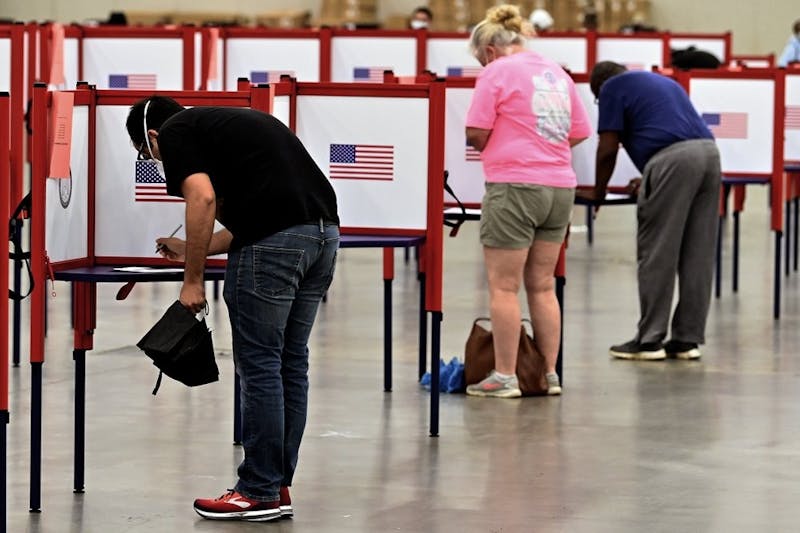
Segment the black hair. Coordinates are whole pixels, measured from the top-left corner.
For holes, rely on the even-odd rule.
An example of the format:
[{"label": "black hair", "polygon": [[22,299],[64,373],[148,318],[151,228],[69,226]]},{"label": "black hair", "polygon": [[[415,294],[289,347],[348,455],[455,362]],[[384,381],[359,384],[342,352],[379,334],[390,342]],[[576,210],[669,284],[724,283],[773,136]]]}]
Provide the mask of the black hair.
[{"label": "black hair", "polygon": [[596,99],[598,97],[602,86],[608,79],[628,71],[626,67],[620,64],[610,61],[601,61],[593,67],[590,77],[590,88]]},{"label": "black hair", "polygon": [[185,108],[172,98],[163,96],[154,95],[139,101],[131,107],[126,123],[126,127],[129,135],[135,146],[140,146],[145,140],[144,126],[143,122],[144,118],[144,110],[147,103],[150,102],[147,111],[147,129],[153,129],[158,131],[164,123],[171,117]]},{"label": "black hair", "polygon": [[420,6],[416,8],[413,10],[412,15],[416,13],[425,13],[427,16],[429,20],[433,20],[433,14],[432,12],[428,7],[424,6]]},{"label": "black hair", "polygon": [[793,32],[796,33],[800,33],[800,19],[799,19],[795,21],[793,25]]}]

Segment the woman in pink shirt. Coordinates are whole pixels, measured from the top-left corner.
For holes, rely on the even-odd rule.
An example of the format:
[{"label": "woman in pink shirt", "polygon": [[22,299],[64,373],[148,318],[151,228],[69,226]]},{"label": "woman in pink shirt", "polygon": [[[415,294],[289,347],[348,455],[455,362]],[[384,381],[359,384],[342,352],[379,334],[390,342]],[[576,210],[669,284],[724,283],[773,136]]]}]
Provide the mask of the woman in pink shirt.
[{"label": "woman in pink shirt", "polygon": [[571,79],[559,65],[527,49],[525,43],[531,29],[515,6],[501,5],[489,10],[485,19],[473,29],[470,44],[475,56],[485,68],[478,77],[466,122],[467,143],[480,151],[486,180],[486,192],[483,198],[480,231],[488,277],[496,368],[483,381],[467,387],[467,393],[474,396],[519,397],[521,393],[515,372],[519,342],[521,313],[517,295],[523,281],[537,345],[547,362],[548,394],[561,394],[560,380],[555,370],[560,334],[560,313],[554,290],[554,271],[571,216],[576,180],[571,164],[571,148],[591,134],[589,120]]}]

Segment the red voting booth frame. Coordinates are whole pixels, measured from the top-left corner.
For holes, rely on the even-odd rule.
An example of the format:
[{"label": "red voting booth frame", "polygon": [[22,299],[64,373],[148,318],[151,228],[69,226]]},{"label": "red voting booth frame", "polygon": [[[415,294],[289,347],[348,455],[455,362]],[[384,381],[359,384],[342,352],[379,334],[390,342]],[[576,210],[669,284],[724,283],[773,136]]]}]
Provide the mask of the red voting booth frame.
[{"label": "red voting booth frame", "polygon": [[[9,419],[9,305],[1,305],[0,310],[0,458],[2,469],[0,480],[2,494],[0,496],[0,527],[2,531],[6,532],[7,514],[7,431]],[[8,154],[11,147],[11,99],[8,92],[0,92],[0,153]],[[0,160],[0,220],[8,220],[10,215],[11,179],[11,168],[10,159],[6,157]],[[9,260],[2,260],[0,264],[0,294],[7,294],[9,287]],[[0,239],[0,257],[8,257],[9,251],[9,239]]]},{"label": "red voting booth frame", "polygon": [[[96,108],[101,105],[129,105],[142,98],[151,95],[151,91],[97,91],[85,84],[75,91],[75,106],[88,106],[89,123],[88,142],[90,152],[88,169],[89,191],[88,253],[86,257],[68,261],[49,263],[46,255],[44,214],[46,210],[45,182],[46,178],[48,110],[51,98],[45,84],[37,84],[33,91],[32,210],[36,217],[31,234],[32,266],[35,287],[31,297],[31,365],[32,369],[31,432],[31,510],[38,511],[41,506],[41,466],[42,366],[44,362],[44,321],[47,279],[72,279],[73,289],[73,356],[76,362],[75,413],[75,468],[74,491],[83,492],[85,404],[85,351],[93,349],[93,335],[96,324],[96,282],[108,280],[109,267],[136,264],[154,264],[152,260],[140,258],[104,258],[95,256],[93,237],[96,206],[93,199],[95,176],[94,156]],[[443,143],[429,143],[427,229],[413,231],[342,227],[343,241],[354,247],[380,247],[384,248],[383,265],[385,286],[394,276],[393,247],[424,243],[420,264],[426,279],[423,302],[425,311],[431,314],[431,362],[440,359],[440,337],[442,317],[442,281]],[[444,84],[439,82],[425,85],[368,86],[347,84],[310,84],[282,83],[271,86],[243,86],[236,92],[173,92],[168,94],[186,105],[224,105],[257,108],[269,113],[272,109],[273,95],[289,96],[293,100],[299,95],[413,97],[429,99],[429,135],[444,139]],[[436,385],[432,388],[430,429],[432,437],[438,435],[438,364],[433,364],[431,369]],[[91,272],[93,267],[105,267],[106,279],[94,279]],[[70,271],[81,271],[71,276]],[[392,334],[388,324],[387,335]]]},{"label": "red voting booth frame", "polygon": [[775,233],[773,294],[773,316],[776,320],[780,318],[781,274],[781,241],[783,236],[785,187],[784,182],[784,134],[785,98],[785,73],[779,69],[738,69],[734,70],[709,70],[683,71],[674,73],[677,80],[691,96],[691,79],[768,80],[774,82],[773,139],[771,158],[771,172],[726,172],[723,168],[723,191],[720,202],[720,224],[718,231],[716,258],[717,267],[715,292],[718,298],[721,292],[722,219],[727,211],[725,188],[733,188],[734,194],[733,217],[734,221],[733,266],[733,278],[734,290],[738,289],[739,216],[744,206],[745,186],[754,184],[769,185],[771,214],[770,227]]},{"label": "red voting booth frame", "polygon": [[0,26],[0,39],[8,39],[10,43],[9,78],[10,82],[8,102],[10,115],[7,123],[11,133],[9,150],[11,155],[9,172],[10,190],[6,202],[12,210],[23,196],[24,141],[25,85],[25,42],[26,26],[21,24]]}]

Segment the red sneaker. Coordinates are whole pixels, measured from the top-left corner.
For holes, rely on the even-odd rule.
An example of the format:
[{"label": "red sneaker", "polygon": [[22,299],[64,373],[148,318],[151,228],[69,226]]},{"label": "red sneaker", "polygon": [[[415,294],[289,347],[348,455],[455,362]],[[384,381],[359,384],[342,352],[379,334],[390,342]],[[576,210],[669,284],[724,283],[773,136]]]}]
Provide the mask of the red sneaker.
[{"label": "red sneaker", "polygon": [[291,518],[293,515],[293,510],[289,491],[289,487],[282,486],[280,489],[280,500],[279,500],[281,516],[283,518]]},{"label": "red sneaker", "polygon": [[266,521],[276,519],[281,517],[280,501],[262,502],[250,499],[233,490],[230,490],[218,498],[214,499],[197,499],[194,503],[194,509],[203,518],[215,520],[233,520]]}]

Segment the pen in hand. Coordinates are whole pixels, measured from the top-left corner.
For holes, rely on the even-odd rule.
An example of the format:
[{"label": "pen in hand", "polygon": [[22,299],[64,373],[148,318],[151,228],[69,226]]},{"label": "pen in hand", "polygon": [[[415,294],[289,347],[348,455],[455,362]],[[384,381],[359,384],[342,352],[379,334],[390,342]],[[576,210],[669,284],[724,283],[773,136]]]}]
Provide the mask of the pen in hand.
[{"label": "pen in hand", "polygon": [[[180,225],[170,234],[168,238],[172,238],[182,227],[182,224],[178,224]],[[155,253],[159,253],[161,250],[165,248],[165,244],[158,244]]]}]

